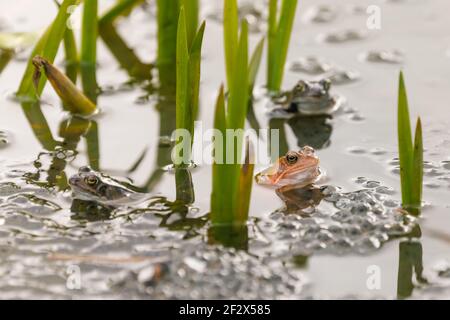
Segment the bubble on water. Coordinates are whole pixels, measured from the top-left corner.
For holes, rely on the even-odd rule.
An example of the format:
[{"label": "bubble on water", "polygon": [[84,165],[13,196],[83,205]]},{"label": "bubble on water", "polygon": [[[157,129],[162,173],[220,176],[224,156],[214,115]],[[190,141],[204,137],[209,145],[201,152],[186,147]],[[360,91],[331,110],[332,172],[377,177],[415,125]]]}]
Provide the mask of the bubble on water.
[{"label": "bubble on water", "polygon": [[358,177],[354,179],[354,182],[358,184],[361,184],[366,182],[367,180],[367,178],[365,177]]},{"label": "bubble on water", "polygon": [[5,131],[0,130],[0,149],[5,147],[9,145],[10,143],[10,134]]},{"label": "bubble on water", "polygon": [[349,120],[358,122],[360,121],[364,121],[365,119],[365,117],[357,113],[353,114],[349,116]]},{"label": "bubble on water", "polygon": [[442,167],[447,170],[450,170],[450,161],[442,161],[441,164]]},{"label": "bubble on water", "polygon": [[387,195],[391,195],[395,194],[395,190],[393,188],[385,186],[380,186],[375,189],[375,191],[378,193]]},{"label": "bubble on water", "polygon": [[426,182],[425,184],[424,182],[424,186],[431,189],[437,189],[441,187],[441,185],[437,183],[430,182]]},{"label": "bubble on water", "polygon": [[361,179],[364,183],[375,184],[369,189],[364,189],[352,192],[344,193],[340,191],[334,191],[331,196],[326,197],[324,201],[332,203],[333,207],[337,209],[330,213],[330,208],[319,205],[313,215],[306,219],[301,218],[299,222],[294,222],[287,216],[278,216],[276,232],[268,234],[274,238],[273,242],[286,242],[286,247],[297,253],[312,253],[320,251],[338,254],[343,254],[352,252],[364,254],[377,249],[392,236],[407,235],[415,224],[415,218],[407,219],[398,209],[399,203],[394,200],[390,203],[385,199],[386,195],[377,193],[377,188],[386,188],[378,182]]},{"label": "bubble on water", "polygon": [[365,148],[357,146],[353,146],[348,148],[347,147],[347,151],[353,154],[363,154],[367,153],[367,150]]},{"label": "bubble on water", "polygon": [[392,167],[391,172],[394,174],[399,175],[400,173],[400,167],[398,166],[393,168]]},{"label": "bubble on water", "polygon": [[376,188],[380,186],[381,184],[380,182],[376,181],[367,181],[361,185],[366,188]]},{"label": "bubble on water", "polygon": [[313,75],[317,75],[322,74],[332,69],[332,65],[331,64],[317,57],[309,56],[307,57],[301,57],[291,62],[289,69],[294,72],[300,72]]},{"label": "bubble on water", "polygon": [[336,19],[338,13],[336,8],[326,5],[318,5],[316,6],[310,7],[305,13],[303,17],[303,18],[306,22],[321,23],[327,23],[331,22]]},{"label": "bubble on water", "polygon": [[344,30],[336,31],[320,34],[317,39],[321,42],[336,43],[343,43],[357,41],[362,40],[368,37],[368,33],[366,30],[360,29],[362,30],[352,29],[346,29]]},{"label": "bubble on water", "polygon": [[368,62],[379,63],[401,64],[404,60],[404,56],[400,51],[396,50],[373,50],[363,53],[361,56],[362,59],[368,61]]},{"label": "bubble on water", "polygon": [[372,148],[369,152],[374,155],[383,155],[387,153],[388,152],[384,149],[382,148]]},{"label": "bubble on water", "polygon": [[333,84],[337,85],[341,85],[351,83],[359,80],[361,77],[360,73],[355,71],[350,71],[339,68],[333,68],[326,76],[331,82]]}]

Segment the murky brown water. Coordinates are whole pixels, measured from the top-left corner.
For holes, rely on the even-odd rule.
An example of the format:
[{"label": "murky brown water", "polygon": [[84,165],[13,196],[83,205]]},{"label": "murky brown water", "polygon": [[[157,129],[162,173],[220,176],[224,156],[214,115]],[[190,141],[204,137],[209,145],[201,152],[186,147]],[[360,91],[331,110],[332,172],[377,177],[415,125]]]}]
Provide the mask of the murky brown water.
[{"label": "murky brown water", "polygon": [[[394,239],[369,252],[314,251],[307,259],[287,243],[285,238],[272,237],[270,222],[274,222],[273,212],[283,206],[274,191],[255,185],[253,189],[249,227],[234,237],[234,243],[243,250],[227,249],[213,244],[211,232],[206,228],[209,208],[211,168],[205,164],[192,170],[196,201],[191,207],[175,202],[175,179],[173,173],[161,171],[160,167],[168,164],[168,150],[160,141],[159,135],[169,128],[173,116],[170,100],[159,103],[155,92],[146,100],[148,83],[124,86],[129,79],[100,40],[98,80],[102,88],[111,90],[99,97],[98,104],[103,112],[91,123],[65,123],[58,99],[48,86],[43,96],[42,112],[53,138],[47,138],[37,110],[25,112],[20,105],[10,99],[21,78],[28,53],[21,53],[0,75],[0,130],[4,131],[9,144],[0,144],[0,298],[257,298],[315,298],[376,297],[394,298],[400,296],[448,298],[450,291],[449,272],[443,261],[450,261],[450,221],[449,217],[450,153],[448,70],[450,41],[447,13],[450,6],[447,0],[438,0],[428,3],[419,0],[391,1],[320,1],[330,6],[324,22],[310,22],[314,0],[305,0],[300,2],[288,60],[312,56],[360,75],[360,79],[347,84],[333,86],[333,91],[347,97],[347,110],[321,126],[325,141],[318,141],[324,148],[317,151],[328,176],[327,185],[338,186],[347,192],[361,189],[362,177],[393,189],[385,197],[394,203],[399,200],[399,177],[396,173],[396,107],[398,70],[403,69],[405,73],[412,116],[421,115],[424,123],[425,168],[424,209],[420,220],[421,238],[413,241]],[[86,163],[104,172],[129,179],[137,186],[154,194],[150,207],[113,211],[72,201],[65,179]],[[200,117],[205,128],[212,126],[214,100],[220,84],[225,78],[220,24],[210,19],[207,23],[204,46]],[[55,14],[53,1],[16,0],[14,6],[0,1],[4,31],[42,30]],[[130,18],[119,23],[119,31],[144,62],[154,61],[156,54],[156,25],[151,10],[136,9]],[[401,63],[373,62],[363,58],[367,52],[400,50],[405,60]],[[372,4],[381,6],[382,30],[367,31],[365,7]],[[297,122],[280,123],[285,128],[287,142],[293,150],[304,132]],[[362,37],[339,42],[323,41],[323,35],[340,34],[346,30],[361,31]],[[380,267],[381,285],[379,290],[369,290],[366,283],[372,266]],[[287,71],[283,86],[289,88],[299,79],[314,79],[321,76]],[[81,270],[81,290],[67,288],[68,273]],[[255,103],[255,113],[262,128],[269,125],[264,103]],[[83,136],[61,134],[63,127],[87,129]],[[297,226],[296,231],[305,229],[306,221],[285,221],[285,227]],[[420,274],[420,263],[428,283],[409,273],[413,269]],[[258,84],[264,84],[264,57]],[[253,32],[251,41],[254,45],[261,36]],[[302,244],[305,239],[301,237],[294,244]],[[115,1],[104,1],[105,8]],[[145,151],[142,161],[133,166]]]}]

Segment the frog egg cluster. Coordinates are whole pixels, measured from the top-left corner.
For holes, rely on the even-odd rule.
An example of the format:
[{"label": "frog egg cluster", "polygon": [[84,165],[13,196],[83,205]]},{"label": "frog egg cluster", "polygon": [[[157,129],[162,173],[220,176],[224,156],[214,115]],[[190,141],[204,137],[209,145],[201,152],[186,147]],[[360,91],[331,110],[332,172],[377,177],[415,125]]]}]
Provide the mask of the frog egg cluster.
[{"label": "frog egg cluster", "polygon": [[[365,254],[380,248],[383,243],[394,237],[406,235],[411,232],[415,224],[415,218],[406,215],[397,209],[398,203],[386,197],[392,190],[375,181],[368,181],[363,179],[362,183],[365,188],[357,191],[345,193],[336,187],[326,186],[323,191],[325,198],[323,202],[310,217],[304,217],[294,214],[286,215],[280,210],[271,214],[270,219],[274,221],[271,234],[275,241],[281,241],[286,243],[286,247],[290,254],[299,254],[308,255],[318,251],[336,254],[356,253]],[[325,204],[331,204],[328,208]]]},{"label": "frog egg cluster", "polygon": [[243,251],[217,247],[213,248],[203,244],[199,246],[187,248],[181,256],[179,252],[167,266],[166,274],[162,276],[159,283],[150,282],[142,274],[145,270],[140,271],[136,278],[141,280],[140,288],[154,298],[173,299],[279,299],[297,296],[301,293],[305,281],[287,270],[280,262],[267,263]]},{"label": "frog egg cluster", "polygon": [[[450,188],[450,161],[445,160],[440,162],[424,161],[423,167],[424,181],[424,186],[431,189],[437,189],[443,187]],[[398,176],[400,173],[400,164],[398,158],[393,158],[388,163],[390,166],[390,171]]]}]

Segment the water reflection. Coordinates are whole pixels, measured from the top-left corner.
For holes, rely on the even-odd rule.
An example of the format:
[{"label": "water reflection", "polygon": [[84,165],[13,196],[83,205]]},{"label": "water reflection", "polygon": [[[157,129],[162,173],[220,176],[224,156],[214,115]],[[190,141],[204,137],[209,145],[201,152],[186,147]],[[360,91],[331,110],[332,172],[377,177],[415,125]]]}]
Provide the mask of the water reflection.
[{"label": "water reflection", "polygon": [[[301,148],[305,146],[310,146],[317,150],[327,148],[331,143],[331,137],[333,129],[330,119],[333,117],[329,115],[318,115],[316,116],[296,116],[289,119],[279,118],[271,118],[269,121],[269,128],[279,130],[279,154],[285,154],[291,149],[287,140],[286,131],[286,125],[291,128],[297,140],[297,147]],[[277,159],[271,159],[274,161]]]},{"label": "water reflection", "polygon": [[[75,116],[71,116],[60,123],[58,133],[60,139],[56,140],[53,136],[51,132],[45,117],[43,114],[39,103],[22,103],[22,108],[36,137],[46,151],[39,153],[33,164],[36,169],[36,173],[28,172],[25,177],[29,183],[33,183],[42,187],[51,188],[56,186],[60,190],[66,190],[68,187],[65,171],[67,163],[75,159],[79,142],[84,135],[88,132],[93,121]],[[43,168],[43,163],[49,160],[49,165],[47,169]],[[43,175],[46,175],[45,182],[41,179]],[[98,145],[90,147],[96,147],[98,151]],[[98,160],[93,160],[93,162],[98,162]]]},{"label": "water reflection", "polygon": [[313,209],[320,204],[320,203],[325,196],[324,195],[321,188],[311,185],[305,187],[285,186],[277,189],[276,192],[279,197],[283,200],[286,205],[285,212],[289,214],[291,213],[295,213],[308,216],[311,214],[311,210],[306,209]]},{"label": "water reflection", "polygon": [[329,115],[317,115],[319,116],[303,117],[294,117],[288,120],[287,123],[291,128],[293,132],[297,139],[297,146],[301,148],[307,145],[312,147],[317,150],[324,149],[330,145],[330,140],[332,132],[332,126],[329,121],[332,117]]},{"label": "water reflection", "polygon": [[427,279],[423,275],[423,249],[420,241],[421,231],[420,226],[417,226],[411,233],[411,238],[404,240],[399,243],[399,261],[397,283],[397,298],[402,299],[407,298],[412,296],[416,283],[423,285],[428,283]]}]

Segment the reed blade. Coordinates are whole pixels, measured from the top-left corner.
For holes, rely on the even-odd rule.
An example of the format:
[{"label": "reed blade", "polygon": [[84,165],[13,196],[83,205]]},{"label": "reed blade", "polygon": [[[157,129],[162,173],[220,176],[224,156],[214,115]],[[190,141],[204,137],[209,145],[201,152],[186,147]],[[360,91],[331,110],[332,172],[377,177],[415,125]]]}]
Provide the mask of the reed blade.
[{"label": "reed blade", "polygon": [[412,160],[413,150],[409,110],[406,89],[403,74],[401,71],[399,78],[398,99],[398,142],[400,166],[401,187],[402,193],[402,201],[403,205],[408,205],[412,204],[411,198],[412,192]]}]

